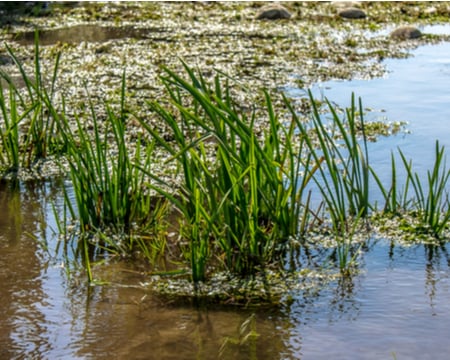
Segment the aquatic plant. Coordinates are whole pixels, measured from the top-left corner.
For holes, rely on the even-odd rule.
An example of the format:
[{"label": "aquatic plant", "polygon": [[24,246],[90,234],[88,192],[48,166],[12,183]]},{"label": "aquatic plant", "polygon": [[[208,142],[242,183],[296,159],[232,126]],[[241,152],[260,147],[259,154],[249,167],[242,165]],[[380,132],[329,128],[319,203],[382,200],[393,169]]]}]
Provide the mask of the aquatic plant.
[{"label": "aquatic plant", "polygon": [[413,191],[412,206],[417,213],[424,225],[428,226],[429,230],[433,236],[439,238],[443,231],[447,228],[450,218],[449,195],[447,190],[450,173],[447,169],[445,156],[445,148],[439,146],[439,142],[436,140],[435,149],[435,160],[432,169],[427,171],[426,182],[424,183],[416,172],[412,171],[412,162],[407,160],[403,152],[399,149],[401,158],[407,173],[407,181],[410,185]]},{"label": "aquatic plant", "polygon": [[[239,109],[237,102],[231,96],[228,81],[223,85],[217,75],[212,86],[185,64],[188,81],[166,68],[162,79],[170,97],[172,109],[155,102],[148,105],[161,118],[171,131],[169,136],[164,136],[141,119],[141,124],[150,134],[171,156],[169,161],[177,161],[182,172],[180,188],[174,196],[163,187],[164,181],[148,172],[155,181],[154,189],[170,199],[181,215],[181,231],[183,238],[188,239],[193,281],[205,280],[207,270],[206,265],[213,249],[215,258],[229,269],[242,275],[250,275],[279,260],[291,236],[296,236],[308,211],[304,206],[302,200],[309,177],[301,177],[300,157],[304,148],[304,142],[295,143],[295,123],[286,129],[274,113],[270,96],[265,92],[265,108],[268,119],[268,129],[262,136],[262,140],[257,139],[254,125],[256,113],[254,109],[249,116]],[[213,157],[206,149],[214,148]],[[309,160],[302,165],[309,167]]]},{"label": "aquatic plant", "polygon": [[[127,113],[125,107],[125,74],[124,72],[120,102],[120,108],[117,115],[109,104],[105,104],[107,115],[103,123],[104,131],[100,130],[99,121],[91,101],[88,101],[90,110],[90,117],[93,127],[93,134],[92,138],[85,132],[80,118],[76,117],[77,127],[76,131],[67,131],[65,135],[69,144],[68,155],[68,161],[70,169],[70,176],[75,203],[73,205],[67,189],[65,195],[67,205],[73,218],[78,220],[81,234],[88,237],[96,233],[96,240],[110,251],[120,254],[131,254],[135,249],[134,244],[145,254],[149,255],[153,252],[144,245],[149,238],[140,236],[150,233],[153,228],[158,228],[157,234],[164,229],[164,223],[161,218],[165,208],[164,201],[151,197],[145,184],[147,180],[136,164],[142,164],[145,168],[150,169],[151,153],[152,149],[151,144],[142,149],[139,137],[134,153],[128,149],[125,133],[126,127]],[[160,238],[155,235],[155,240]]]},{"label": "aquatic plant", "polygon": [[[394,154],[391,152],[391,181],[388,189],[382,182],[379,177],[373,169],[370,169],[373,177],[384,199],[384,203],[383,207],[382,212],[386,214],[398,214],[407,207],[407,190],[403,192],[403,196],[398,186],[397,167]],[[408,185],[408,181],[405,185],[407,187]]]},{"label": "aquatic plant", "polygon": [[352,95],[351,106],[345,110],[345,116],[341,119],[332,104],[326,99],[327,110],[331,116],[330,122],[326,122],[321,114],[310,92],[310,101],[312,108],[311,122],[306,124],[299,120],[294,110],[290,108],[293,117],[315,164],[321,164],[311,175],[325,202],[335,231],[340,234],[346,234],[349,230],[349,218],[357,219],[367,217],[371,208],[369,197],[369,182],[370,170],[367,146],[367,140],[364,129],[363,110],[361,100],[359,100],[359,111],[357,111],[354,95]]},{"label": "aquatic plant", "polygon": [[[408,160],[402,150],[398,149],[399,156],[405,172],[404,181],[400,182],[397,175],[397,165],[394,154],[391,154],[391,182],[389,187],[384,186],[375,172],[371,171],[382,194],[385,202],[382,212],[385,216],[392,217],[397,217],[399,220],[399,226],[406,235],[429,235],[434,238],[439,239],[448,227],[448,223],[450,219],[449,196],[447,189],[450,175],[450,171],[446,168],[445,148],[440,146],[438,141],[436,141],[435,148],[435,159],[432,168],[426,171],[426,181],[413,170],[412,160]],[[414,224],[406,220],[406,218],[414,219]]]},{"label": "aquatic plant", "polygon": [[34,72],[32,76],[28,75],[23,65],[9,46],[5,44],[6,49],[21,75],[21,79],[26,89],[25,94],[20,90],[16,80],[11,79],[8,74],[0,70],[0,78],[4,80],[8,90],[6,95],[4,85],[0,80],[0,106],[3,123],[0,129],[1,146],[0,151],[0,162],[6,172],[16,172],[20,167],[29,168],[38,160],[46,157],[51,154],[62,151],[65,143],[60,135],[59,123],[55,117],[58,112],[54,107],[53,100],[61,53],[56,54],[53,71],[49,80],[44,78],[40,63],[38,34],[36,31],[35,36],[34,67]]}]

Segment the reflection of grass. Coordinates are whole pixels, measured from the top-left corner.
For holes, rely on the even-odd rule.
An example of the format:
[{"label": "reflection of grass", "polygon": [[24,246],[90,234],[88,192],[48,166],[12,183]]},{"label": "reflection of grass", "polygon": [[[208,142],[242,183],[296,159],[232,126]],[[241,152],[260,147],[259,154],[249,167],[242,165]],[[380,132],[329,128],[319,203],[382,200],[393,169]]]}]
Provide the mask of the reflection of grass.
[{"label": "reflection of grass", "polygon": [[238,337],[226,337],[221,346],[219,350],[219,359],[224,358],[228,358],[227,353],[231,352],[233,348],[240,347],[248,347],[250,359],[257,359],[257,340],[260,335],[256,330],[256,318],[255,314],[251,314],[241,325],[239,328],[239,333]]}]

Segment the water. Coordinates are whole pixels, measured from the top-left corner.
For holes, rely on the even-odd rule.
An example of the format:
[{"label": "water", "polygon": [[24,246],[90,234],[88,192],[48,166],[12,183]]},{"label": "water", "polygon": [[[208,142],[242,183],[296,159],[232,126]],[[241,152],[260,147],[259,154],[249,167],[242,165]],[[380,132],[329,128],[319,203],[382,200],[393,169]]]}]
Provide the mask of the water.
[{"label": "water", "polygon": [[[371,243],[360,260],[360,273],[351,279],[330,284],[314,293],[296,293],[292,304],[276,310],[253,311],[215,307],[177,306],[154,296],[138,286],[146,278],[126,263],[106,267],[96,272],[102,279],[109,281],[110,285],[89,287],[73,286],[67,279],[61,256],[53,257],[58,240],[51,230],[56,227],[51,204],[61,202],[60,186],[47,183],[10,188],[6,183],[0,185],[0,359],[218,359],[313,359],[448,359],[448,330],[450,326],[450,247],[417,246],[403,249],[384,240]],[[390,73],[385,78],[368,81],[330,82],[318,85],[315,90],[341,105],[349,104],[351,91],[362,97],[365,106],[386,111],[370,115],[409,122],[410,134],[381,139],[370,147],[372,161],[382,168],[384,162],[390,167],[389,152],[398,146],[421,168],[428,168],[433,157],[435,139],[448,147],[450,142],[448,105],[450,94],[447,88],[450,76],[450,43],[419,47],[410,59],[385,61]],[[252,328],[259,336],[248,336]],[[44,240],[49,250],[45,252]]]},{"label": "water", "polygon": [[378,143],[371,145],[371,160],[380,167],[387,163],[390,167],[390,151],[396,152],[397,147],[401,148],[407,158],[412,158],[417,167],[422,169],[429,168],[434,159],[435,140],[448,148],[450,144],[450,115],[448,108],[450,97],[448,86],[450,75],[450,43],[445,42],[440,44],[422,46],[412,52],[414,56],[406,59],[392,59],[384,61],[389,72],[385,77],[371,80],[337,81],[332,81],[316,85],[313,90],[316,95],[324,96],[342,106],[349,106],[352,92],[358,98],[362,99],[363,106],[375,110],[367,114],[367,120],[407,121],[408,135],[403,134],[380,140]]},{"label": "water", "polygon": [[[94,25],[78,25],[70,27],[51,30],[43,30],[39,32],[39,44],[44,46],[54,44],[60,42],[65,42],[75,44],[82,42],[96,42],[100,43],[105,41],[126,38],[143,39],[151,37],[154,39],[158,40],[157,35],[165,29],[157,28],[136,29],[132,27],[110,27]],[[13,39],[20,44],[25,45],[32,45],[35,41],[35,31],[17,33]],[[165,38],[161,36],[161,41]]]},{"label": "water", "polygon": [[[341,294],[338,287],[333,289],[321,300],[314,304],[314,311],[310,319],[305,325],[295,327],[301,339],[303,348],[301,359],[430,359],[448,359],[448,345],[443,339],[450,324],[449,284],[448,247],[430,250],[420,246],[408,249],[392,249],[384,244],[378,244],[364,256],[364,274],[355,279],[350,292],[347,286]],[[303,312],[302,308],[292,311],[291,318],[295,321]]]},{"label": "water", "polygon": [[[49,248],[55,248],[56,240],[49,226],[55,226],[50,204],[54,201],[57,205],[60,194],[59,187],[44,184],[13,189],[2,187],[0,193],[0,210],[3,215],[0,224],[0,280],[2,285],[0,293],[0,359],[36,358],[55,359],[217,359],[221,354],[223,359],[351,359],[393,359],[394,354],[399,359],[447,359],[447,330],[450,325],[450,311],[449,246],[439,248],[419,246],[408,248],[396,247],[383,240],[370,244],[360,262],[361,273],[346,281],[333,283],[315,293],[298,293],[291,305],[275,310],[253,311],[217,307],[201,308],[171,304],[156,297],[139,286],[145,277],[125,263],[99,269],[96,274],[111,284],[87,288],[69,286],[62,263],[45,252],[28,233],[47,239]],[[253,327],[258,336],[239,343]],[[248,320],[249,326],[240,331],[241,325]]]}]

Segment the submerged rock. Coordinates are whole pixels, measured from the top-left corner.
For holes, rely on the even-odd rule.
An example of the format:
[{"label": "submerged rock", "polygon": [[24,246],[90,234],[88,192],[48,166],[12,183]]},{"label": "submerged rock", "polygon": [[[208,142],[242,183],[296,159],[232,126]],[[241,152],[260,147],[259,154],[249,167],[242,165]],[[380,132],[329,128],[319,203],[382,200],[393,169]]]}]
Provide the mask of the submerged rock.
[{"label": "submerged rock", "polygon": [[420,38],[422,35],[421,31],[417,28],[412,26],[403,26],[398,28],[391,32],[390,37],[394,39],[402,40],[415,39]]},{"label": "submerged rock", "polygon": [[366,13],[362,10],[358,8],[354,7],[349,7],[343,9],[338,12],[338,15],[341,17],[349,19],[362,19],[366,17]]},{"label": "submerged rock", "polygon": [[283,6],[278,4],[271,4],[269,5],[263,6],[259,11],[256,17],[259,20],[265,19],[267,20],[288,19],[292,16],[291,15],[289,11]]}]

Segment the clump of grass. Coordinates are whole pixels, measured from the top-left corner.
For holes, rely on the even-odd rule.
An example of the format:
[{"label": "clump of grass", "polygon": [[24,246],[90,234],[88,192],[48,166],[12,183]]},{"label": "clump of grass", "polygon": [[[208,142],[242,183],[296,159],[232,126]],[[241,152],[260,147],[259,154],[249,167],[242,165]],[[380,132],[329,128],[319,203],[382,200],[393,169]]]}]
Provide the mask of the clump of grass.
[{"label": "clump of grass", "polygon": [[[305,143],[295,144],[295,123],[285,129],[274,113],[270,96],[265,93],[268,128],[261,141],[256,138],[255,111],[248,116],[239,110],[230,93],[228,82],[223,85],[220,78],[216,77],[212,86],[201,76],[185,65],[189,79],[185,80],[166,68],[163,80],[171,100],[172,110],[155,102],[150,104],[151,109],[163,120],[170,130],[173,141],[169,141],[155,129],[141,120],[141,123],[160,146],[164,148],[179,165],[182,172],[182,183],[176,195],[169,194],[162,186],[163,180],[153,176],[156,181],[155,189],[170,199],[181,215],[181,234],[188,239],[193,281],[205,280],[210,253],[229,270],[244,275],[250,275],[279,260],[291,236],[296,236],[307,213],[302,201],[307,182],[301,176],[299,160]],[[214,156],[208,156],[208,148],[214,147]]]},{"label": "clump of grass", "polygon": [[365,135],[364,126],[363,109],[360,99],[359,104],[359,111],[356,110],[355,100],[353,94],[351,105],[345,112],[345,116],[341,119],[331,103],[326,99],[327,108],[331,116],[331,121],[326,123],[319,111],[316,103],[310,92],[310,97],[312,108],[311,122],[305,124],[298,120],[296,115],[291,107],[291,112],[296,121],[299,130],[315,163],[320,165],[315,173],[311,175],[324,200],[335,231],[339,234],[344,234],[350,231],[348,218],[358,219],[367,217],[371,207],[369,199],[369,180],[370,170],[367,146],[367,139]]},{"label": "clump of grass", "polygon": [[[191,266],[191,277],[195,283],[206,280],[210,271],[226,269],[242,277],[255,275],[275,266],[281,268],[287,252],[291,249],[295,240],[306,238],[313,225],[331,223],[328,235],[336,240],[335,262],[345,276],[356,263],[358,252],[351,239],[374,208],[369,197],[373,177],[385,200],[384,213],[398,215],[403,212],[416,213],[422,228],[438,239],[447,228],[450,215],[447,187],[450,174],[446,168],[444,149],[436,142],[436,159],[424,182],[413,170],[411,162],[399,151],[406,175],[402,194],[394,154],[392,158],[390,187],[385,187],[370,165],[365,124],[361,99],[357,105],[353,95],[350,106],[341,117],[329,101],[325,101],[330,119],[326,121],[311,93],[309,99],[312,110],[310,122],[302,120],[287,98],[283,97],[291,122],[279,118],[274,107],[274,101],[267,91],[263,91],[263,109],[242,110],[232,93],[229,78],[218,75],[211,82],[185,64],[186,78],[166,68],[162,81],[166,88],[168,99],[149,103],[150,110],[163,122],[170,134],[163,133],[141,119],[140,123],[151,139],[144,144],[138,138],[135,151],[130,151],[127,142],[127,122],[130,115],[126,109],[125,72],[123,76],[119,111],[106,102],[106,119],[99,120],[93,103],[88,98],[89,120],[94,128],[92,136],[86,134],[82,118],[76,118],[76,131],[72,130],[66,116],[63,98],[60,109],[54,105],[55,90],[60,54],[57,55],[50,81],[44,79],[39,58],[39,48],[36,36],[34,75],[29,77],[11,49],[6,47],[21,74],[26,88],[18,89],[9,77],[2,73],[0,108],[2,119],[0,130],[0,163],[6,171],[14,172],[52,154],[67,154],[74,197],[65,191],[64,219],[58,222],[59,232],[66,232],[68,227],[67,216],[78,220],[80,233],[74,253],[82,259],[92,281],[91,259],[101,251],[119,255],[138,250],[153,262],[165,247],[165,229],[168,212],[177,212],[183,253]],[[177,189],[168,189],[166,181],[154,173],[152,167],[153,152],[155,145],[167,152],[168,160],[177,164],[181,181]],[[320,193],[321,201],[317,209],[312,208],[312,192]],[[150,190],[158,192],[160,200],[148,194]],[[260,129],[261,116],[266,119],[265,127]],[[305,242],[295,241],[300,247]]]},{"label": "clump of grass", "polygon": [[77,130],[65,134],[69,145],[68,158],[70,169],[70,177],[75,204],[71,202],[69,190],[65,192],[66,203],[71,217],[78,220],[79,224],[81,253],[87,264],[92,257],[92,251],[105,250],[110,253],[118,255],[130,254],[137,250],[154,260],[156,250],[163,253],[164,244],[162,240],[165,228],[163,217],[166,208],[165,201],[151,197],[145,184],[147,180],[144,173],[139,170],[139,164],[150,170],[152,146],[148,146],[143,149],[139,138],[134,153],[127,147],[126,130],[127,112],[125,108],[125,74],[124,72],[120,108],[117,115],[107,103],[106,108],[107,117],[103,122],[105,129],[101,131],[93,104],[89,100],[90,114],[94,133],[91,138],[84,130],[81,119],[76,118]]},{"label": "clump of grass", "polygon": [[399,152],[407,173],[407,181],[413,189],[414,196],[412,202],[415,209],[418,213],[423,223],[427,225],[432,235],[439,238],[441,234],[448,226],[448,222],[450,219],[449,197],[447,188],[450,174],[446,167],[444,147],[440,147],[438,141],[436,141],[435,150],[435,161],[432,169],[427,171],[426,183],[423,183],[418,174],[413,172],[411,160],[409,163],[401,150]]},{"label": "clump of grass", "polygon": [[439,239],[448,228],[448,223],[450,218],[449,195],[447,191],[450,174],[446,166],[445,148],[440,146],[438,141],[436,141],[435,148],[435,160],[432,169],[426,171],[426,182],[421,178],[418,173],[414,171],[412,161],[407,159],[401,149],[398,149],[401,162],[405,171],[405,178],[404,183],[400,184],[397,174],[397,166],[394,154],[391,155],[391,164],[392,171],[391,182],[388,188],[383,185],[378,177],[374,172],[373,174],[384,198],[385,204],[382,213],[388,216],[393,217],[414,219],[414,224],[410,223],[406,226],[404,221],[400,219],[400,227],[408,236],[412,233],[418,236],[426,235]]},{"label": "clump of grass", "polygon": [[22,64],[9,46],[5,44],[6,49],[21,74],[21,79],[25,87],[25,95],[12,78],[4,72],[0,70],[0,108],[3,122],[0,127],[0,137],[2,146],[0,150],[0,162],[5,173],[17,172],[21,168],[29,168],[37,161],[50,155],[64,150],[64,140],[60,135],[59,121],[55,118],[56,110],[53,106],[53,99],[55,92],[55,87],[60,59],[60,52],[56,56],[53,71],[50,79],[45,79],[41,68],[39,51],[38,32],[35,33],[34,75],[28,76]]}]

